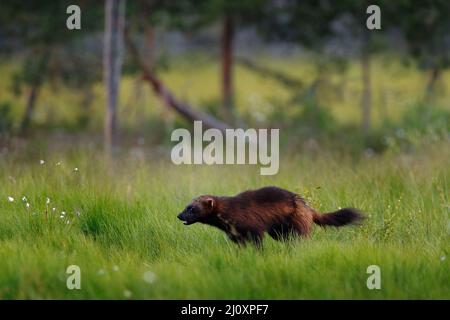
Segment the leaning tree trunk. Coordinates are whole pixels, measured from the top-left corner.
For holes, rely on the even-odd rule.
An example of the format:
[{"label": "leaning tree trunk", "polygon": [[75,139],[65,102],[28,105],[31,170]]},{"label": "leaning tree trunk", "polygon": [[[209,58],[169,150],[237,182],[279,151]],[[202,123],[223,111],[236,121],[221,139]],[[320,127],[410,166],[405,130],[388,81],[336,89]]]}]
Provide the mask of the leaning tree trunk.
[{"label": "leaning tree trunk", "polygon": [[125,18],[125,0],[106,0],[105,5],[105,22],[104,45],[104,54],[103,58],[104,68],[104,79],[106,94],[106,111],[104,132],[105,146],[106,151],[110,153],[117,143],[117,110],[119,94],[119,87],[123,54],[123,37]]},{"label": "leaning tree trunk", "polygon": [[238,63],[249,70],[266,77],[270,78],[291,89],[296,90],[300,90],[304,89],[305,84],[301,80],[279,71],[271,69],[264,65],[256,63],[251,60],[243,57],[238,57],[234,60]]},{"label": "leaning tree trunk", "polygon": [[362,47],[361,56],[362,80],[363,89],[362,91],[361,106],[362,124],[362,128],[364,135],[368,135],[370,130],[371,120],[372,97],[371,78],[371,59],[370,61],[369,35],[367,35]]},{"label": "leaning tree trunk", "polygon": [[224,18],[223,22],[223,26],[221,42],[221,53],[222,75],[222,102],[224,114],[227,117],[231,117],[233,113],[233,83],[232,78],[233,56],[233,41],[234,31],[232,18],[228,13]]},{"label": "leaning tree trunk", "polygon": [[223,122],[208,114],[194,109],[189,105],[177,99],[172,93],[164,84],[162,81],[157,78],[153,71],[149,69],[147,63],[141,57],[136,46],[133,42],[129,34],[126,29],[125,36],[125,40],[131,56],[141,68],[143,73],[143,79],[147,81],[152,87],[157,96],[162,100],[167,107],[175,111],[180,115],[190,121],[202,121],[205,126],[211,128],[216,128],[224,132],[226,129],[232,127],[226,123]]}]

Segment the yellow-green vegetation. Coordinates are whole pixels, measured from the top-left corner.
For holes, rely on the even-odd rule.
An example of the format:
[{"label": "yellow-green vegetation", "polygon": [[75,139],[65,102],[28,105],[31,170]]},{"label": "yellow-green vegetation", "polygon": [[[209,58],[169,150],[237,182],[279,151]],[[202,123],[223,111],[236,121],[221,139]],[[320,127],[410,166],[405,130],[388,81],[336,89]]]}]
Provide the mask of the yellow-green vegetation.
[{"label": "yellow-green vegetation", "polygon": [[[378,128],[385,120],[398,121],[414,105],[423,99],[428,75],[411,64],[407,65],[390,56],[373,57],[372,65],[373,103],[372,117],[373,127]],[[302,90],[287,88],[272,78],[256,74],[237,63],[235,69],[236,106],[239,113],[247,117],[257,125],[265,125],[278,116],[289,118],[301,116],[303,100],[293,100],[296,94],[301,94]],[[179,99],[189,103],[196,108],[214,111],[220,104],[220,66],[217,60],[207,56],[194,54],[173,59],[168,67],[157,72],[161,78]],[[321,80],[316,92],[316,103],[326,109],[340,125],[360,125],[360,104],[362,87],[360,63],[351,60],[343,69],[329,63],[321,68]],[[46,83],[39,97],[34,118],[36,124],[74,124],[82,112],[88,112],[92,128],[100,128],[103,122],[104,100],[104,91],[101,83],[94,84],[92,88],[93,97],[92,104],[88,106],[84,105],[85,93],[65,87],[57,83]],[[175,114],[167,110],[153,94],[150,87],[136,76],[125,75],[121,84],[119,114],[120,124],[123,129],[129,128],[146,130],[155,122],[163,122],[170,126],[174,125]],[[294,78],[299,79],[308,87],[317,79],[318,69],[317,62],[307,57],[276,58],[263,56],[252,60],[264,67],[279,71]],[[7,102],[12,106],[13,118],[17,123],[23,112],[27,90],[23,89],[21,95],[17,96],[12,89],[13,83],[12,73],[18,70],[18,65],[9,61],[1,64],[0,85],[1,102]],[[447,102],[450,97],[450,92],[446,91],[445,83],[449,81],[449,73],[445,71],[437,85],[433,106],[450,110]]]}]

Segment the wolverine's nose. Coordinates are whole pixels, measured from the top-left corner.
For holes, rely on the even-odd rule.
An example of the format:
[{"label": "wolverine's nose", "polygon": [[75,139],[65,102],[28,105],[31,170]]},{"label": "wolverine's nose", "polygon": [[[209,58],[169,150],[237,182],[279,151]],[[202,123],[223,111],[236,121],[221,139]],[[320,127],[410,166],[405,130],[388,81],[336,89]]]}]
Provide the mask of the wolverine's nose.
[{"label": "wolverine's nose", "polygon": [[183,220],[182,213],[180,213],[177,217],[178,219]]}]

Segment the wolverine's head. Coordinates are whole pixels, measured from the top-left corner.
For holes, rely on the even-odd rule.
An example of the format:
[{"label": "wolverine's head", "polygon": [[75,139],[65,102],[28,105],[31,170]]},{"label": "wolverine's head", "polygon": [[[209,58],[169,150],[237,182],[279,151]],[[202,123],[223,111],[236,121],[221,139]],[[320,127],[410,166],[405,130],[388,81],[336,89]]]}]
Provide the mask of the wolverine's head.
[{"label": "wolverine's head", "polygon": [[211,196],[203,195],[192,200],[192,202],[178,215],[178,219],[182,220],[185,225],[189,225],[197,222],[201,222],[208,218],[214,211],[216,204],[215,198]]}]

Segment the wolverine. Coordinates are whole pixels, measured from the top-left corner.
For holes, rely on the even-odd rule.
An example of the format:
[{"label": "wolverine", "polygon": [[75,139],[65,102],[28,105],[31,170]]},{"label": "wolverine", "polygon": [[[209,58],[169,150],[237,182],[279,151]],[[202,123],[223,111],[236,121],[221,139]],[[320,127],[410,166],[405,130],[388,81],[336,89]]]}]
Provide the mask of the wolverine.
[{"label": "wolverine", "polygon": [[340,209],[334,212],[322,214],[309,207],[303,198],[297,194],[274,186],[270,186],[254,190],[249,190],[234,196],[221,196],[203,195],[196,198],[177,216],[186,226],[198,222],[216,227],[225,232],[233,242],[243,245],[250,242],[259,247],[266,231],[274,240],[286,240],[292,236],[309,237],[313,223],[322,226],[330,226],[339,227],[352,224],[357,224],[365,217],[359,210],[352,208]]}]

